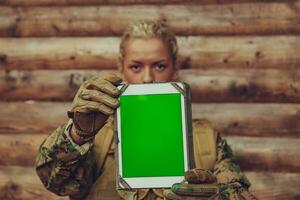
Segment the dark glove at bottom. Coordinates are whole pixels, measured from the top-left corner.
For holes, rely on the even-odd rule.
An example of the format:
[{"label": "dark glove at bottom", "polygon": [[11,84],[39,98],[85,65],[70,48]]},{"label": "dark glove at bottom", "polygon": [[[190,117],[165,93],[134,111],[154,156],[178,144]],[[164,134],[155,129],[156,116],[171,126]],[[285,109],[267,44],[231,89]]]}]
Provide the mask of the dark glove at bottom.
[{"label": "dark glove at bottom", "polygon": [[215,176],[212,172],[208,170],[198,169],[193,169],[185,172],[185,182],[180,183],[176,183],[172,186],[171,190],[167,190],[163,193],[167,200],[196,200],[196,199],[200,200],[204,199],[209,200],[256,200],[257,198],[248,191],[247,187],[243,187],[239,182],[233,182],[233,183],[217,185],[216,181],[217,181]]}]

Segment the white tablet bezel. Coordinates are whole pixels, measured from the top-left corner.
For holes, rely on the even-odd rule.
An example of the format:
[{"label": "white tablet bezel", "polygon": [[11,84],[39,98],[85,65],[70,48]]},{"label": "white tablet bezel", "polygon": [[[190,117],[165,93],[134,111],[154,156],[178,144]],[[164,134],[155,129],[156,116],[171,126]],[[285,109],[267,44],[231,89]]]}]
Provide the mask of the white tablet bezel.
[{"label": "white tablet bezel", "polygon": [[[120,107],[116,110],[117,132],[118,141],[117,154],[117,164],[118,162],[117,176],[123,180],[121,181],[117,181],[117,187],[120,189],[128,189],[127,187],[135,189],[142,188],[170,188],[174,183],[181,182],[184,178],[184,176],[174,176],[152,177],[126,178],[123,177],[122,168],[122,161],[121,142],[122,144],[121,135],[121,128],[120,111]],[[154,83],[150,84],[130,84],[120,96],[133,95],[158,94],[181,94],[182,124],[183,141],[184,167],[185,172],[189,169],[189,161],[188,141],[187,125],[186,100],[183,94],[178,90],[170,83]],[[185,86],[181,83],[176,83],[183,91]],[[127,184],[121,184],[121,182],[125,182]]]}]

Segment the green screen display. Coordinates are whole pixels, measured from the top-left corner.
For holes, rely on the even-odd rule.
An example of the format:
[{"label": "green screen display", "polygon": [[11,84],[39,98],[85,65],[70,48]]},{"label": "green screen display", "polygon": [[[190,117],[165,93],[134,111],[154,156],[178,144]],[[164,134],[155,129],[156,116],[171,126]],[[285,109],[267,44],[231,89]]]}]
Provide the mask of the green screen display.
[{"label": "green screen display", "polygon": [[121,129],[121,135],[122,165],[123,177],[127,178],[140,177],[184,176],[184,162],[181,107],[181,98],[180,94],[152,94],[150,95],[136,95],[120,96],[120,103]]}]

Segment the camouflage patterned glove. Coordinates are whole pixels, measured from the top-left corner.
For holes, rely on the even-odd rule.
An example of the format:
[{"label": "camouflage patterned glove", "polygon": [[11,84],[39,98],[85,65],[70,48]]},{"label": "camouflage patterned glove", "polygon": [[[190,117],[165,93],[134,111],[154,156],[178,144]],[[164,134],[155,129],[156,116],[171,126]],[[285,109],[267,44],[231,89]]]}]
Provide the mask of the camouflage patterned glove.
[{"label": "camouflage patterned glove", "polygon": [[171,190],[167,190],[163,193],[167,200],[192,200],[196,199],[217,200],[256,200],[256,197],[252,195],[249,191],[238,182],[229,184],[225,184],[217,185],[216,182],[216,177],[208,170],[196,169],[185,172],[185,179],[189,183],[182,182],[184,183],[177,183],[172,186]]},{"label": "camouflage patterned glove", "polygon": [[172,186],[171,191],[167,189],[164,193],[164,197],[165,195],[166,199],[173,200],[183,200],[204,199],[208,199],[218,193],[218,187],[216,183],[216,177],[208,170],[198,169],[195,169],[185,172],[185,180],[188,183],[184,182],[180,183],[176,183]]},{"label": "camouflage patterned glove", "polygon": [[122,82],[122,79],[114,75],[108,75],[110,76],[98,77],[94,77],[84,82],[79,89],[74,99],[71,107],[71,111],[68,112],[68,116],[73,119],[73,123],[75,127],[77,134],[82,138],[86,140],[93,138],[96,133],[104,126],[109,115],[113,114],[115,109],[119,106],[119,102],[116,98],[119,96],[120,92],[116,86]]},{"label": "camouflage patterned glove", "polygon": [[193,170],[186,171],[184,177],[185,175],[185,180],[189,182],[190,183],[194,184],[207,183],[214,183],[216,182],[216,178],[214,174],[211,171],[202,169],[191,169]]}]

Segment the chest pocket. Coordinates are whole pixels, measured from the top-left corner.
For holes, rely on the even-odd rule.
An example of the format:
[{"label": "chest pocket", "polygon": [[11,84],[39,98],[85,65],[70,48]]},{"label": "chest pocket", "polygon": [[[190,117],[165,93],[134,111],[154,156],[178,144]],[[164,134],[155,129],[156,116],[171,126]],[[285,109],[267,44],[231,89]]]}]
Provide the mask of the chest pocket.
[{"label": "chest pocket", "polygon": [[216,145],[216,137],[215,132],[212,125],[208,120],[203,119],[199,119],[197,120],[193,120],[193,136],[194,154],[195,164],[196,168],[207,169],[213,169],[217,157],[216,150],[217,152]]}]

